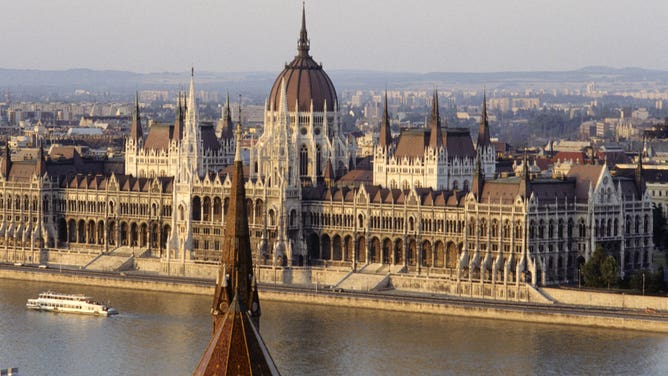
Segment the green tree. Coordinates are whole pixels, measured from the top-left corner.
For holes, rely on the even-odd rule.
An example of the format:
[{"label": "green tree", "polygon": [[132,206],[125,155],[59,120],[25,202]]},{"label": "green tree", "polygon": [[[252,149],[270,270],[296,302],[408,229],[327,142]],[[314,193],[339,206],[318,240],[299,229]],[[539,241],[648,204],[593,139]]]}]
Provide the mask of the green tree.
[{"label": "green tree", "polygon": [[603,261],[600,267],[601,278],[603,282],[607,284],[608,289],[610,289],[611,285],[617,283],[619,276],[619,268],[618,264],[616,260],[613,256],[607,256]]},{"label": "green tree", "polygon": [[585,286],[592,287],[606,287],[606,281],[602,278],[601,267],[605,259],[605,254],[603,249],[601,246],[597,246],[594,252],[588,261],[584,265],[582,270]]}]

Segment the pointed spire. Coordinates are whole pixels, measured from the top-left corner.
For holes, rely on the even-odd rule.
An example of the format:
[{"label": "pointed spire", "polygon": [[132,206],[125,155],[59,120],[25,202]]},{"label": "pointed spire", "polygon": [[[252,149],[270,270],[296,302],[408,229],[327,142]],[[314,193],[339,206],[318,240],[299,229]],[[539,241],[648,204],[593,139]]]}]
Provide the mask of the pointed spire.
[{"label": "pointed spire", "polygon": [[480,147],[480,146],[485,147],[490,145],[490,135],[488,118],[486,106],[486,93],[484,89],[483,94],[483,100],[481,114],[481,119],[479,128],[479,132],[477,142],[477,146]]},{"label": "pointed spire", "polygon": [[[237,124],[237,146],[233,170],[231,179],[232,181],[229,199],[229,205],[225,220],[221,266],[230,277],[227,282],[229,286],[229,291],[238,296],[240,306],[246,311],[252,309],[250,305],[253,293],[251,287],[253,275],[252,258],[249,233],[243,170],[243,164],[241,158],[241,125]],[[227,307],[232,302],[216,300],[213,308],[220,307]]]},{"label": "pointed spire", "polygon": [[642,147],[639,153],[638,158],[638,162],[637,166],[635,170],[634,179],[637,187],[639,191],[639,195],[642,196],[645,190],[645,183],[643,175],[643,156]]},{"label": "pointed spire", "polygon": [[430,137],[429,146],[433,149],[437,151],[442,146],[443,138],[442,140],[441,122],[439,109],[438,94],[436,88],[433,93],[432,110],[431,115],[429,123],[430,129]]},{"label": "pointed spire", "polygon": [[139,105],[138,96],[138,91],[135,94],[135,100],[133,113],[132,122],[130,133],[130,138],[136,142],[143,139],[143,132],[140,119]]},{"label": "pointed spire", "polygon": [[305,2],[303,2],[302,16],[302,20],[299,40],[298,41],[298,57],[305,57],[309,56],[310,43],[308,39],[307,31],[306,27],[305,6]]},{"label": "pointed spire", "polygon": [[183,105],[182,101],[181,92],[178,93],[177,102],[176,113],[174,127],[172,138],[174,140],[180,141],[183,137],[183,126],[184,121],[183,110]]},{"label": "pointed spire", "polygon": [[236,144],[235,157],[234,161],[237,162],[242,162],[241,153],[241,148],[242,136],[241,138],[242,132],[241,123],[239,122],[236,129]]},{"label": "pointed spire", "polygon": [[384,100],[384,108],[383,117],[381,122],[381,126],[379,134],[379,140],[378,145],[386,149],[391,145],[391,129],[389,121],[388,108],[387,91],[386,89]]},{"label": "pointed spire", "polygon": [[520,185],[519,189],[521,194],[527,199],[530,191],[530,183],[531,185],[528,161],[527,152],[525,148],[523,160],[523,164],[520,181]]},{"label": "pointed spire", "polygon": [[36,162],[36,166],[35,170],[37,175],[41,178],[46,172],[46,165],[44,155],[44,151],[42,143],[40,142],[39,149],[37,158]]},{"label": "pointed spire", "polygon": [[476,164],[475,171],[472,184],[472,193],[474,193],[479,202],[480,198],[483,188],[484,184],[484,172],[482,168],[481,161],[481,157],[480,152],[476,152]]},{"label": "pointed spire", "polygon": [[230,139],[234,137],[233,130],[233,123],[231,113],[231,109],[229,95],[229,91],[226,97],[226,101],[224,109],[223,119],[223,123],[221,133],[221,138],[226,139]]},{"label": "pointed spire", "polygon": [[331,187],[332,184],[336,178],[335,175],[332,164],[331,156],[327,162],[327,164],[324,172],[323,179],[327,187]]}]

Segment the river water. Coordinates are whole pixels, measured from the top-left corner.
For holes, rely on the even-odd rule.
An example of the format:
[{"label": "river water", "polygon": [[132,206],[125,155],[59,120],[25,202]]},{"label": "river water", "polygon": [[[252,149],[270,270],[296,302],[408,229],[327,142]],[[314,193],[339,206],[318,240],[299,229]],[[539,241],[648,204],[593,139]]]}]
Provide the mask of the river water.
[{"label": "river water", "polygon": [[[554,375],[668,374],[668,336],[654,333],[539,324],[377,311],[352,308],[302,305],[264,300],[262,304],[261,333],[282,375],[445,375],[478,374],[519,375],[536,374]],[[6,280],[0,280],[0,368],[18,367],[22,375],[189,375],[195,367],[211,334],[210,297]],[[101,301],[109,301],[121,314],[108,318],[38,312],[25,310],[25,301],[48,289],[90,295]]]}]

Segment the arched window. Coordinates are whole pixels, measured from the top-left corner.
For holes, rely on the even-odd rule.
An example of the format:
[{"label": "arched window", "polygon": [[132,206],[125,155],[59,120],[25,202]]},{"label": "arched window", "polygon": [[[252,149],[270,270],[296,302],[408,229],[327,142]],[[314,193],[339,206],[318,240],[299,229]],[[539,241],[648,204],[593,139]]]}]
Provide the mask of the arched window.
[{"label": "arched window", "polygon": [[300,176],[304,176],[308,175],[308,150],[306,146],[307,145],[302,145],[301,149],[300,150]]},{"label": "arched window", "polygon": [[321,176],[322,175],[321,150],[321,146],[320,145],[316,145],[316,174],[317,176]]}]

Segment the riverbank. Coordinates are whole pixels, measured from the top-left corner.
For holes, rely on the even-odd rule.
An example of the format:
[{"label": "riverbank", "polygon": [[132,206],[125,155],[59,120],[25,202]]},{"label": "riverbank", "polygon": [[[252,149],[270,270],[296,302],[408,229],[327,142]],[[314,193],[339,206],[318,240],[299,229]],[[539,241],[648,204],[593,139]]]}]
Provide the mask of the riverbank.
[{"label": "riverbank", "polygon": [[[307,304],[312,304],[394,311],[508,320],[527,322],[559,324],[646,331],[668,333],[668,315],[664,312],[648,314],[634,310],[622,310],[587,307],[572,305],[562,305],[456,298],[439,295],[414,293],[350,292],[340,293],[295,287],[260,285],[260,295],[261,299]],[[4,267],[0,269],[0,278],[7,279],[36,281],[142,290],[204,295],[213,295],[213,282],[208,280],[184,279],[154,276],[130,275],[115,273],[95,273],[66,270],[62,271]]]}]

